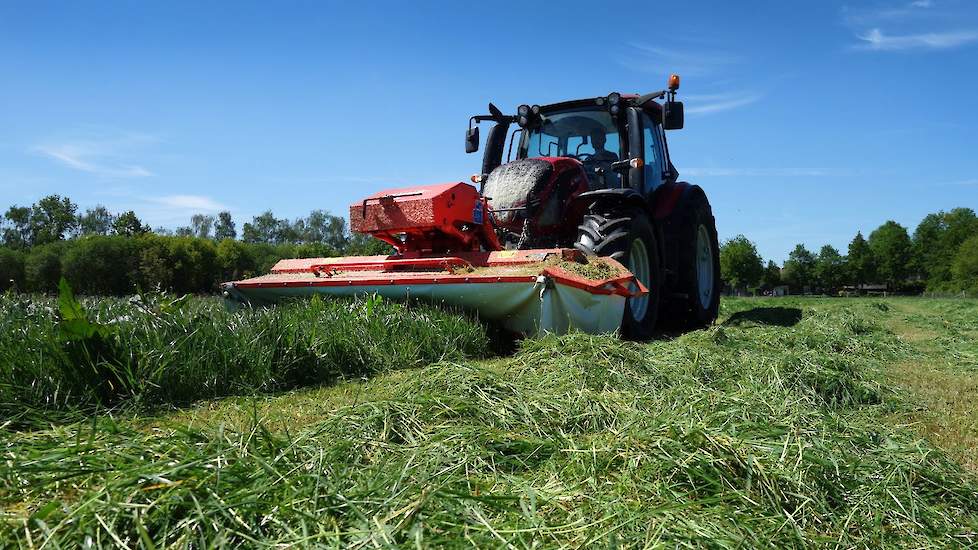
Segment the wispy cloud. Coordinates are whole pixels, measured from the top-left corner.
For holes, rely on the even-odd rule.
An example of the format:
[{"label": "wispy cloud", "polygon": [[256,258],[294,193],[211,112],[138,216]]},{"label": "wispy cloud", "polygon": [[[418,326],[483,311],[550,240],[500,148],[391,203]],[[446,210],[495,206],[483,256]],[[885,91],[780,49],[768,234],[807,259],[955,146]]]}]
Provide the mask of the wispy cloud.
[{"label": "wispy cloud", "polygon": [[40,154],[72,169],[109,178],[141,178],[156,175],[143,166],[127,161],[124,157],[124,153],[135,146],[148,141],[153,141],[151,137],[139,135],[127,135],[110,139],[97,139],[63,140],[41,144],[31,149],[36,153]]},{"label": "wispy cloud", "polygon": [[690,95],[685,97],[684,100],[686,106],[685,110],[686,114],[701,115],[711,114],[735,109],[749,105],[758,101],[763,97],[761,94],[750,92],[740,92],[738,93],[710,94],[711,95]]},{"label": "wispy cloud", "polygon": [[830,174],[829,170],[814,168],[727,168],[721,167],[699,168],[685,168],[681,170],[684,176],[699,177],[816,177],[825,176]]},{"label": "wispy cloud", "polygon": [[963,12],[952,5],[938,5],[932,0],[913,0],[898,4],[879,4],[874,6],[857,8],[843,8],[842,15],[843,23],[852,29],[856,42],[850,46],[855,50],[887,52],[910,51],[932,51],[953,49],[978,41],[978,27],[972,12]]},{"label": "wispy cloud", "polygon": [[863,42],[856,45],[857,49],[880,51],[923,50],[936,50],[956,48],[973,42],[978,41],[978,30],[964,30],[897,35],[886,35],[878,28],[874,28],[865,33],[856,37]]},{"label": "wispy cloud", "polygon": [[152,172],[139,165],[122,165],[110,166],[93,161],[90,153],[76,144],[61,144],[57,145],[40,146],[36,148],[37,152],[56,160],[69,167],[77,170],[107,177],[134,178],[152,176]]},{"label": "wispy cloud", "polygon": [[936,184],[940,186],[978,186],[978,178],[968,179],[962,180],[941,182]]},{"label": "wispy cloud", "polygon": [[743,58],[733,54],[715,51],[709,51],[683,50],[671,48],[664,48],[643,43],[634,42],[629,44],[632,54],[621,60],[621,64],[627,67],[648,72],[660,73],[664,75],[674,72],[686,75],[697,76],[715,73],[724,67],[742,62]]},{"label": "wispy cloud", "polygon": [[227,209],[226,206],[209,197],[198,195],[166,195],[168,196],[152,197],[147,198],[148,201],[175,209],[184,210],[190,213],[209,213],[216,212]]},{"label": "wispy cloud", "polygon": [[891,24],[895,22],[940,17],[944,15],[938,10],[933,10],[934,4],[931,0],[918,0],[899,4],[887,4],[853,8],[847,6],[842,9],[843,22],[853,26],[864,26],[884,23]]},{"label": "wispy cloud", "polygon": [[[744,62],[744,58],[734,53],[688,47],[684,49],[669,47],[662,47],[633,41],[629,46],[627,57],[620,61],[623,66],[647,72],[653,72],[663,77],[671,73],[676,73],[686,76],[697,76],[710,75],[709,81],[714,90],[730,86],[733,81],[720,84],[725,73],[729,74],[730,67]],[[753,91],[742,91],[707,94],[695,94],[682,96],[686,106],[685,113],[692,115],[707,115],[744,107],[761,99],[764,95]]]}]

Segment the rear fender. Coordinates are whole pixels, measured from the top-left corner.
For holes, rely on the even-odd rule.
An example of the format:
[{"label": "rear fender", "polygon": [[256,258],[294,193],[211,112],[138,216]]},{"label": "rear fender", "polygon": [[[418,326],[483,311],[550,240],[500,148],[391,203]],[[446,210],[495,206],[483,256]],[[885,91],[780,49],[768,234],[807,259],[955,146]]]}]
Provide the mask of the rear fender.
[{"label": "rear fender", "polygon": [[701,197],[706,200],[705,193],[700,186],[684,182],[675,182],[662,185],[654,191],[651,207],[656,224],[662,234],[663,264],[666,271],[667,283],[671,286],[675,284],[678,275],[679,247],[681,232],[687,210],[686,205]]}]

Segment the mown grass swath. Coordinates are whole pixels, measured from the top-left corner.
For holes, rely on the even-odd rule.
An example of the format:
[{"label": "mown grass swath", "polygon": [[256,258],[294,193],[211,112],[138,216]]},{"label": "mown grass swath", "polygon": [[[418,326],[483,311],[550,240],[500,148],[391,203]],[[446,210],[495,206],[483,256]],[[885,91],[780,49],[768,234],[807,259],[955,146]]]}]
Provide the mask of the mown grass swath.
[{"label": "mown grass swath", "polygon": [[23,408],[70,409],[95,406],[110,407],[125,403],[150,405],[186,402],[223,395],[273,391],[426,364],[434,361],[484,355],[489,347],[485,329],[476,322],[445,311],[382,301],[378,298],[349,301],[305,301],[270,309],[227,311],[219,300],[178,298],[149,294],[127,299],[97,299],[79,303],[63,281],[59,300],[8,294],[0,298],[0,407],[9,415],[17,415]]},{"label": "mown grass swath", "polygon": [[262,399],[264,414],[243,422],[191,428],[184,422],[121,422],[105,417],[34,432],[0,431],[8,461],[0,469],[9,526],[0,543],[91,541],[101,545],[138,544],[142,537],[159,545],[192,546],[320,543],[332,546],[612,546],[808,547],[968,546],[978,543],[978,484],[955,463],[907,431],[882,421],[899,403],[877,380],[879,363],[907,355],[908,349],[876,321],[884,312],[865,301],[852,309],[809,307],[785,327],[748,315],[720,327],[645,346],[578,334],[524,342],[516,356],[487,362],[447,360],[416,370],[375,377],[359,385],[356,402],[322,409],[321,418],[307,425],[280,425],[270,412],[297,402],[289,395]]}]

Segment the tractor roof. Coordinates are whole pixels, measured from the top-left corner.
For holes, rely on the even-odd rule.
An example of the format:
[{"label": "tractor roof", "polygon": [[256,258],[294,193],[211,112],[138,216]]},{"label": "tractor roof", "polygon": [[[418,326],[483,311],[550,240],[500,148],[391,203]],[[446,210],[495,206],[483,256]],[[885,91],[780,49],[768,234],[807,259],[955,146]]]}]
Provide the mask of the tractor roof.
[{"label": "tractor roof", "polygon": [[[607,96],[569,100],[540,106],[540,110],[544,112],[585,107],[599,107],[604,106],[607,100]],[[644,109],[654,116],[661,116],[661,105],[654,101],[650,101],[645,104]],[[641,96],[638,94],[620,94],[621,102],[626,105],[630,104]]]}]

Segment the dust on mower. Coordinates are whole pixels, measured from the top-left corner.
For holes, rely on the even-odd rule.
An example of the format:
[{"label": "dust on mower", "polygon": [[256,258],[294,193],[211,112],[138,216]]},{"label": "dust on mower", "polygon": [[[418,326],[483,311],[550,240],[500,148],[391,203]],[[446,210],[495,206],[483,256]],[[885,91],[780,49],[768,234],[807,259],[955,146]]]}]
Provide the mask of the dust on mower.
[{"label": "dust on mower", "polygon": [[623,269],[600,257],[583,257],[579,260],[564,260],[559,255],[553,254],[542,261],[514,266],[477,267],[469,266],[451,269],[452,274],[480,276],[498,276],[503,272],[508,276],[529,276],[538,275],[546,268],[557,268],[589,280],[604,280],[618,277],[628,274]]}]

